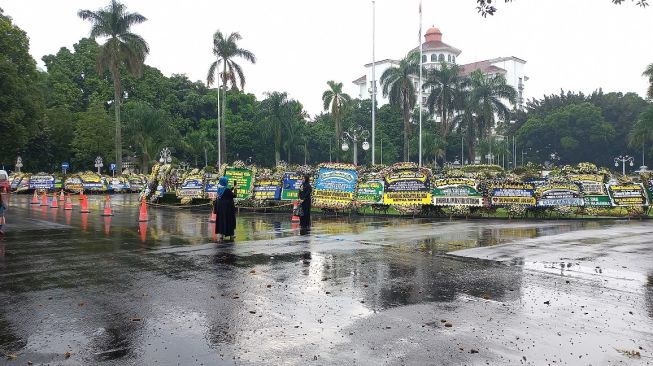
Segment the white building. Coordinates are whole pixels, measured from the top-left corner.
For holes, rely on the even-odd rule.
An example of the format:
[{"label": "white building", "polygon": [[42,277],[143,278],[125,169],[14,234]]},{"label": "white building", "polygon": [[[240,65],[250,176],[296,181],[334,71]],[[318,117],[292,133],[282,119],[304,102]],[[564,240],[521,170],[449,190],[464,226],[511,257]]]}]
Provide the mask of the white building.
[{"label": "white building", "polygon": [[[489,75],[498,74],[504,75],[508,84],[514,87],[517,92],[517,99],[515,107],[521,109],[525,99],[524,84],[528,79],[523,72],[526,61],[513,56],[509,56],[474,62],[460,65],[462,75],[468,75],[477,70]],[[426,69],[438,67],[441,62],[456,64],[458,57],[463,51],[443,42],[441,30],[432,26],[425,34],[425,41],[422,45],[422,61]],[[365,74],[352,82],[358,87],[358,99],[370,99],[374,83],[372,76],[373,63],[367,63],[365,67]],[[374,69],[377,82],[386,69],[398,66],[399,60],[384,59],[376,62]],[[382,95],[382,88],[380,83],[377,88],[377,101],[380,106],[388,103],[388,99]],[[414,82],[416,91],[418,88],[418,80],[416,75]],[[426,101],[426,93],[423,93],[423,101]],[[411,52],[420,49],[415,47]]]}]

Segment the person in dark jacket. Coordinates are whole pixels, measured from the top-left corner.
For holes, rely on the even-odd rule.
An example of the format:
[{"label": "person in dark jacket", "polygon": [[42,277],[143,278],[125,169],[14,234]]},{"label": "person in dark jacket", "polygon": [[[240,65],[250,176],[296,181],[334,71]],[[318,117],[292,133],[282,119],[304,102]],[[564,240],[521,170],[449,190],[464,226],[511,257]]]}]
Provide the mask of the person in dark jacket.
[{"label": "person in dark jacket", "polygon": [[311,206],[312,192],[312,188],[310,184],[310,179],[309,175],[304,175],[304,178],[301,189],[299,192],[299,197],[303,213],[300,217],[300,227],[303,229],[309,229],[311,224]]},{"label": "person in dark jacket", "polygon": [[228,186],[228,180],[225,176],[219,179],[217,198],[214,202],[214,207],[213,209],[216,214],[216,218],[215,231],[218,236],[218,240],[227,237],[233,240],[236,223],[236,211],[234,201],[235,196],[232,190]]}]

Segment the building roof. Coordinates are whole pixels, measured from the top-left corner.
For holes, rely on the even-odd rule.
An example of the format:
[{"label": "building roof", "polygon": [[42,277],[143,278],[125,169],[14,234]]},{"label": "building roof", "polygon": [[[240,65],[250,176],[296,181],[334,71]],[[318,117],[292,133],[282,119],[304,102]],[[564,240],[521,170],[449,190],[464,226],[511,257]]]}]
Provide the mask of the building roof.
[{"label": "building roof", "polygon": [[461,75],[466,76],[470,74],[474,71],[478,70],[485,74],[495,74],[497,73],[504,74],[508,71],[492,64],[497,60],[492,58],[491,60],[487,60],[461,65],[460,64],[461,70]]},{"label": "building roof", "polygon": [[[422,48],[423,52],[434,51],[448,51],[458,56],[462,51],[441,41],[430,41],[422,44]],[[410,51],[412,52],[419,51],[419,46]]]},{"label": "building roof", "polygon": [[366,82],[366,75],[364,75],[359,78],[353,81],[352,83],[357,84],[365,84]]},{"label": "building roof", "polygon": [[[384,59],[382,60],[378,60],[374,62],[374,64],[378,65],[386,63],[394,64],[398,64],[399,62],[399,61],[391,59]],[[372,66],[373,63],[372,62],[371,62],[364,65],[366,67]]]}]

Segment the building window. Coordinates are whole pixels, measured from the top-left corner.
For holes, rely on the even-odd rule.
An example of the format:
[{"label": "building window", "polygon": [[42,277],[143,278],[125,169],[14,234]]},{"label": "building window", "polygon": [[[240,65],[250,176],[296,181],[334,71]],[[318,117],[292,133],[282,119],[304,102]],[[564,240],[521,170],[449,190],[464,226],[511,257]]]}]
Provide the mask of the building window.
[{"label": "building window", "polygon": [[426,55],[422,55],[422,62],[427,62],[427,56]]},{"label": "building window", "polygon": [[436,62],[437,60],[437,55],[435,54],[431,54],[431,62]]},{"label": "building window", "polygon": [[439,57],[439,61],[442,62],[444,61],[444,54],[440,54]]},{"label": "building window", "polygon": [[456,62],[455,57],[456,56],[452,56],[452,62],[455,63]]},{"label": "building window", "polygon": [[448,62],[451,62],[451,55],[447,55],[447,58]]}]

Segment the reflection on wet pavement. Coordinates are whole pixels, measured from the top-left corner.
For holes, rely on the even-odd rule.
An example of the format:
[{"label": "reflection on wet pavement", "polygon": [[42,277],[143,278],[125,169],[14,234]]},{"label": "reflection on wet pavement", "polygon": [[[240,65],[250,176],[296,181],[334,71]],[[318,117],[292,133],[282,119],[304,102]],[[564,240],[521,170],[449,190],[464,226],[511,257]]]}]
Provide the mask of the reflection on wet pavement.
[{"label": "reflection on wet pavement", "polygon": [[[461,221],[366,217],[316,217],[310,235],[302,235],[286,215],[240,214],[234,242],[214,243],[208,209],[150,209],[150,222],[138,224],[138,201],[133,196],[113,196],[114,217],[100,217],[99,203],[103,197],[90,197],[91,214],[28,206],[27,196],[14,196],[8,218],[7,234],[0,242],[0,352],[17,364],[33,363],[122,365],[127,364],[197,365],[224,364],[354,364],[554,364],[606,364],[610,363],[645,364],[651,361],[649,350],[653,349],[653,247],[647,222],[579,221]],[[639,358],[621,351],[640,352]]]}]

